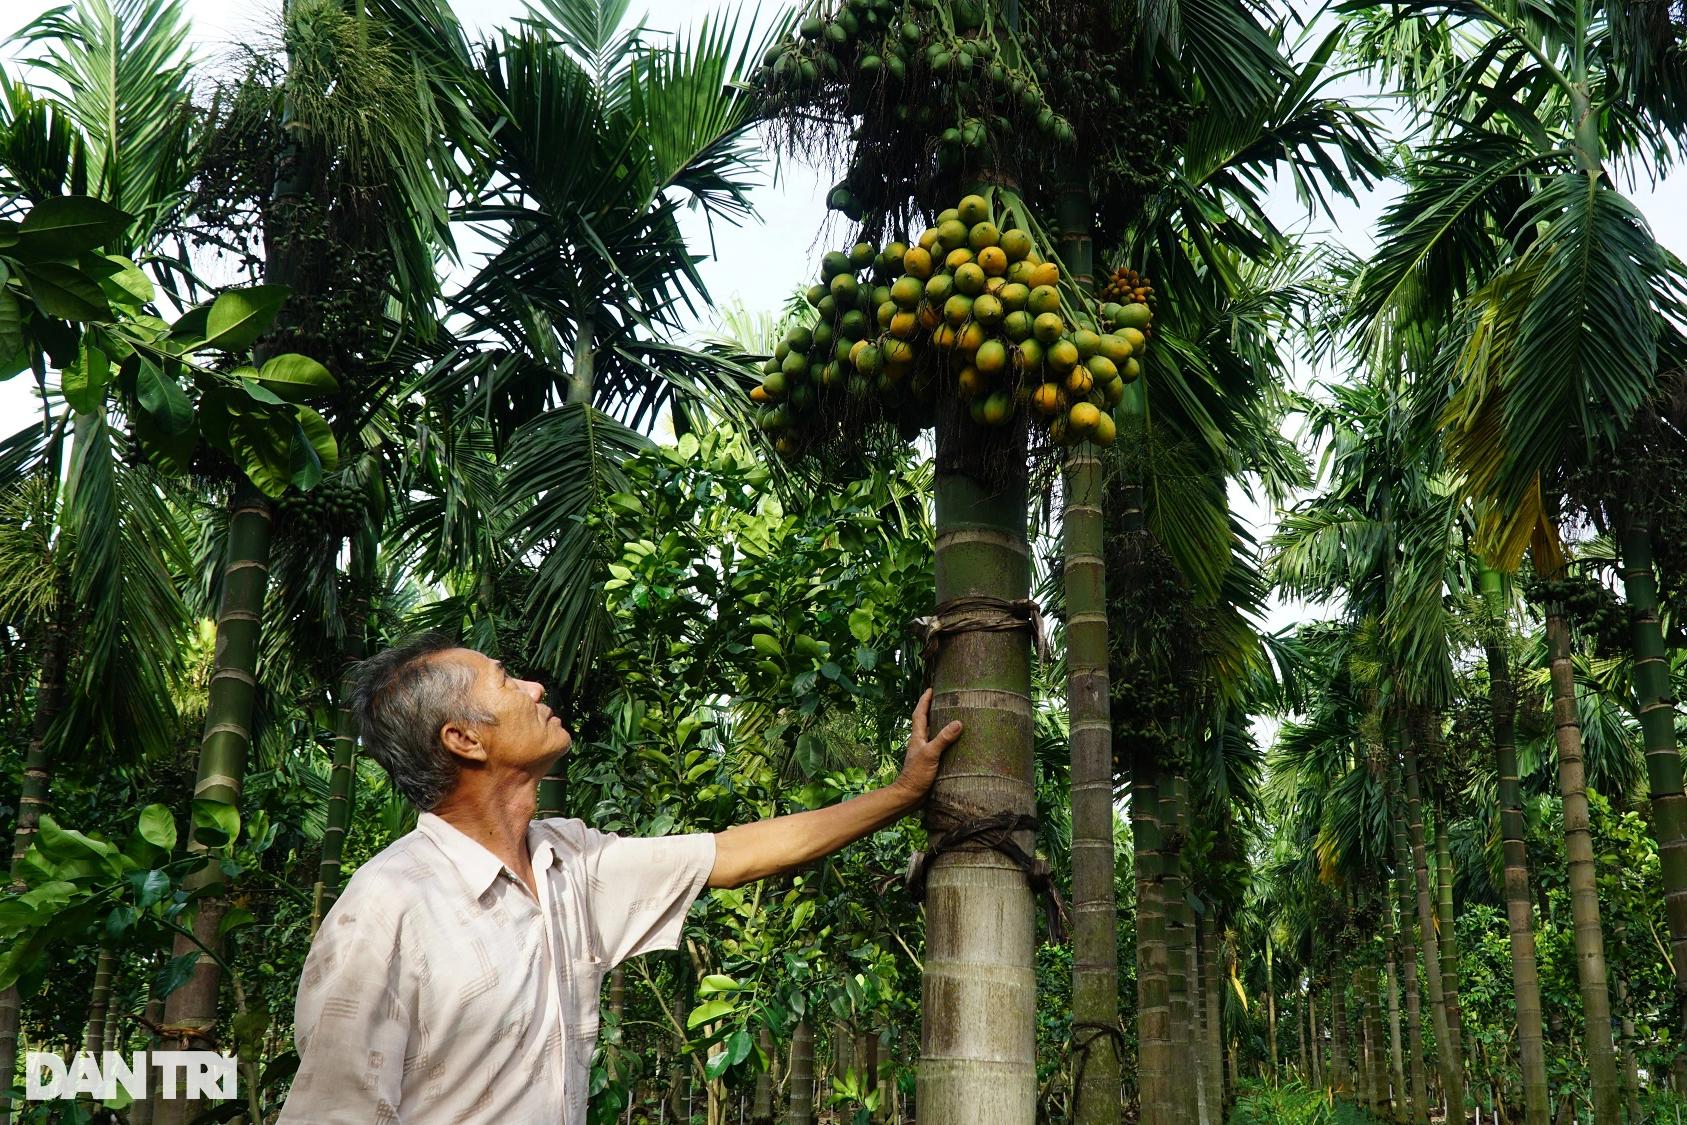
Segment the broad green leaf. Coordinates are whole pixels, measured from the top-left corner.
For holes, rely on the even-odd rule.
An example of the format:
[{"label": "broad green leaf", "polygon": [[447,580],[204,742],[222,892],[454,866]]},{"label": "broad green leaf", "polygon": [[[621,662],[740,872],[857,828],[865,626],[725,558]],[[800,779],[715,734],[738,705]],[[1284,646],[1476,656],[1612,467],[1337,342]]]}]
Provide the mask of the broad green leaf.
[{"label": "broad green leaf", "polygon": [[169,328],[169,336],[190,352],[204,345],[211,305],[207,303],[192,308],[177,319]]},{"label": "broad green leaf", "polygon": [[857,641],[865,643],[871,639],[874,627],[873,616],[870,610],[858,607],[852,610],[849,615],[848,622],[850,632]]},{"label": "broad green leaf", "polygon": [[84,196],[62,196],[45,199],[34,206],[18,227],[18,255],[32,259],[53,258],[70,258],[98,247],[121,235],[130,221],[129,215],[101,200]]},{"label": "broad green leaf", "polygon": [[191,402],[176,380],[162,370],[149,358],[141,356],[136,377],[136,394],[140,405],[167,434],[178,435],[188,432],[194,425],[194,416]]},{"label": "broad green leaf", "polygon": [[720,1019],[736,1010],[735,1003],[725,1000],[711,1000],[699,1005],[692,1010],[687,1020],[687,1030],[695,1029],[701,1024]]},{"label": "broad green leaf", "polygon": [[[0,360],[13,356],[23,351],[25,344],[22,309],[15,295],[3,288],[3,282],[0,282]],[[16,372],[0,372],[0,378],[5,377]]]},{"label": "broad green leaf", "polygon": [[51,909],[57,909],[70,901],[78,892],[77,885],[67,881],[52,881],[33,888],[18,899],[23,904],[35,910],[39,914]]},{"label": "broad green leaf", "polygon": [[270,358],[253,377],[261,381],[276,394],[289,401],[297,402],[310,398],[333,393],[338,390],[338,384],[326,367],[312,358],[296,353],[286,353]]},{"label": "broad green leaf", "polygon": [[301,430],[320,461],[325,472],[333,472],[339,468],[339,456],[337,443],[331,428],[323,417],[313,409],[303,406],[295,406],[294,413]]},{"label": "broad green leaf", "polygon": [[165,871],[156,869],[143,872],[131,872],[126,878],[135,891],[137,906],[144,909],[162,900],[170,892],[171,880]]},{"label": "broad green leaf", "polygon": [[239,813],[237,809],[223,802],[202,798],[192,800],[193,839],[212,847],[228,844],[238,836],[240,823]]},{"label": "broad green leaf", "polygon": [[83,258],[80,263],[85,272],[95,279],[110,302],[126,309],[137,310],[155,298],[155,290],[151,281],[132,260],[116,255],[90,255]]},{"label": "broad green leaf", "polygon": [[728,1054],[728,1066],[735,1066],[743,1062],[749,1055],[752,1050],[753,1042],[748,1032],[743,1028],[738,1028],[731,1033],[725,1041],[725,1047]]},{"label": "broad green leaf", "polygon": [[109,381],[111,369],[108,357],[85,338],[79,350],[76,361],[61,371],[61,390],[70,406],[78,412],[90,413],[98,409],[104,398],[105,387]]},{"label": "broad green leaf", "polygon": [[726,975],[714,974],[703,977],[699,985],[699,991],[701,995],[707,996],[722,992],[738,991],[742,986],[731,977]]},{"label": "broad green leaf", "polygon": [[154,803],[147,806],[141,811],[137,825],[137,833],[148,842],[168,852],[173,851],[177,842],[177,828],[170,810],[163,804]]},{"label": "broad green leaf", "polygon": [[721,1078],[731,1065],[728,1048],[723,1045],[707,1057],[705,1064],[705,1074],[708,1079],[713,1080]]},{"label": "broad green leaf", "polygon": [[288,287],[280,285],[260,285],[242,289],[230,290],[220,294],[212,304],[207,317],[205,346],[233,352],[242,352],[251,347],[270,325],[290,292]]},{"label": "broad green leaf", "polygon": [[51,815],[42,815],[38,825],[37,845],[47,857],[56,860],[74,860],[90,857],[102,860],[115,857],[119,850],[109,843],[91,838],[76,830],[62,828]]},{"label": "broad green leaf", "polygon": [[105,924],[105,931],[109,937],[116,938],[121,937],[138,919],[141,913],[138,907],[127,904],[119,904],[107,916]]},{"label": "broad green leaf", "polygon": [[218,930],[219,936],[226,935],[233,931],[256,923],[256,918],[249,909],[239,906],[233,906],[224,915],[219,924]]},{"label": "broad green leaf", "polygon": [[182,433],[171,433],[143,411],[137,411],[131,419],[131,428],[142,455],[148,463],[161,472],[172,475],[184,472],[190,467],[199,434],[193,425]]},{"label": "broad green leaf", "polygon": [[198,949],[172,958],[155,978],[157,987],[153,995],[157,997],[167,996],[191,979],[199,958]]},{"label": "broad green leaf", "polygon": [[[226,420],[226,438],[229,454],[254,486],[273,499],[282,496],[289,487],[293,471],[292,458],[293,442],[300,429],[296,420],[273,414],[257,417],[230,414]],[[211,430],[207,428],[207,437],[211,436]]]},{"label": "broad green leaf", "polygon": [[111,313],[105,295],[96,280],[73,266],[55,262],[44,262],[23,267],[23,275],[30,298],[43,314],[49,317],[80,322],[110,319]]},{"label": "broad green leaf", "polygon": [[[266,407],[278,407],[286,405],[283,399],[263,385],[250,381],[253,376],[247,373],[255,373],[255,368],[245,367],[237,370],[234,374],[245,380],[239,385],[246,397]],[[259,410],[251,413],[252,417],[269,417],[271,412],[267,410]]]}]

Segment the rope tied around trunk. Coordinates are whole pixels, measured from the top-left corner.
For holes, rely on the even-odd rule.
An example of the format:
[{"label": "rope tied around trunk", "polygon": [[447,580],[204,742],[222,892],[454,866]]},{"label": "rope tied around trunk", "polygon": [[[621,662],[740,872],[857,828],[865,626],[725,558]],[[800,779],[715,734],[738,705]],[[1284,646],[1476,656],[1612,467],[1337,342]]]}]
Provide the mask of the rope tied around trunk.
[{"label": "rope tied around trunk", "polygon": [[925,902],[927,879],[932,865],[939,856],[947,852],[993,850],[1007,858],[1024,872],[1033,894],[1042,899],[1052,941],[1064,943],[1066,936],[1066,910],[1047,862],[1022,848],[1013,837],[1018,832],[1035,832],[1039,824],[1034,816],[1007,811],[968,817],[955,808],[933,801],[929,807],[933,833],[938,835],[938,841],[911,855],[904,881],[910,896],[917,903]]},{"label": "rope tied around trunk", "polygon": [[944,637],[970,632],[1030,631],[1040,659],[1046,662],[1052,658],[1040,606],[1033,598],[1010,600],[984,595],[972,595],[954,598],[939,604],[931,615],[916,618],[911,626],[921,642],[926,685],[931,685],[936,659]]},{"label": "rope tied around trunk", "polygon": [[1072,1025],[1072,1049],[1077,1058],[1072,1085],[1075,1098],[1082,1087],[1083,1076],[1093,1048],[1097,1042],[1106,1039],[1111,1040],[1114,1046],[1116,1057],[1122,1061],[1126,1053],[1126,1038],[1119,1024],[1104,1024],[1096,1022],[1075,1020]]}]

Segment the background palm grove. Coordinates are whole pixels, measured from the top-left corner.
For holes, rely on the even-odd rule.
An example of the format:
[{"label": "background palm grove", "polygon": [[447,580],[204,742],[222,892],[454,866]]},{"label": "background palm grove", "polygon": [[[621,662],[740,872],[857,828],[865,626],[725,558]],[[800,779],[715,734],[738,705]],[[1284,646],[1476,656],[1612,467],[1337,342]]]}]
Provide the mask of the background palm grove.
[{"label": "background palm grove", "polygon": [[[14,842],[0,917],[0,1076],[10,1121],[272,1121],[296,1066],[290,1014],[309,939],[351,870],[414,825],[416,813],[359,750],[341,676],[349,662],[412,631],[442,628],[542,680],[578,738],[539,808],[637,835],[704,830],[833,802],[893,777],[920,688],[967,727],[925,812],[806,871],[700,900],[679,951],[634,960],[608,980],[591,1080],[593,1122],[1428,1122],[1678,1122],[1687,1102],[1687,809],[1677,723],[1687,584],[1687,275],[1635,204],[1674,167],[1687,126],[1687,11],[1667,0],[1356,0],[1313,14],[1245,0],[816,0],[782,12],[716,12],[676,35],[646,30],[624,0],[546,0],[471,32],[444,0],[289,0],[233,52],[196,52],[182,0],[75,0],[18,30],[0,90],[0,378],[17,410],[0,442],[0,826]],[[240,1057],[240,1097],[227,1101],[22,1101],[24,1052],[217,1048]],[[794,260],[825,248],[820,277],[777,310],[715,307],[706,260],[754,215],[774,154],[835,184],[777,245]],[[1278,224],[1272,192],[1327,218],[1379,189],[1389,195],[1364,256]]]}]

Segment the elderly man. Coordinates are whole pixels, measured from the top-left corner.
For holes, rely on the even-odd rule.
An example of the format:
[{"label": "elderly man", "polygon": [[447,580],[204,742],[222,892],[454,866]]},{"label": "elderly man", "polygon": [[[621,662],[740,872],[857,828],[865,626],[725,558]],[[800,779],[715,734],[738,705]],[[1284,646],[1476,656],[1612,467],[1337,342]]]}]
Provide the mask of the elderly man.
[{"label": "elderly man", "polygon": [[381,653],[360,665],[354,701],[365,747],[421,812],[417,828],[360,866],[323,922],[307,958],[297,1001],[295,1031],[301,1061],[280,1123],[581,1125],[603,976],[615,965],[642,952],[676,948],[686,910],[704,886],[733,887],[812,863],[915,810],[934,781],[942,755],[961,733],[958,721],[928,738],[929,691],[919,700],[905,765],[895,783],[831,807],[739,825],[721,833],[638,839],[605,834],[569,818],[535,821],[536,784],[570,745],[571,735],[543,701],[542,686],[510,674],[499,662],[429,634]]}]

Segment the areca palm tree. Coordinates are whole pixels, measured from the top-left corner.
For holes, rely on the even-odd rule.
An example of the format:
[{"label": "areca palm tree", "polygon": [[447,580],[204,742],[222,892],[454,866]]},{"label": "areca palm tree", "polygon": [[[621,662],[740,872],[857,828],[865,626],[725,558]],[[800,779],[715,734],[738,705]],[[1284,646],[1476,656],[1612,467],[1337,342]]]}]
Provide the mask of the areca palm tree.
[{"label": "areca palm tree", "polygon": [[[706,352],[670,343],[707,295],[678,216],[696,206],[711,220],[737,222],[749,216],[748,193],[764,157],[752,134],[757,107],[746,81],[761,52],[739,17],[727,14],[702,20],[689,37],[668,41],[627,22],[627,0],[545,0],[523,22],[482,44],[475,110],[491,135],[488,176],[454,211],[453,218],[492,239],[493,250],[462,287],[448,294],[450,348],[421,386],[438,411],[491,418],[489,455],[508,455],[491,518],[510,547],[502,559],[476,551],[455,560],[496,571],[524,572],[526,623],[511,640],[556,686],[577,690],[605,633],[593,590],[602,579],[582,517],[619,487],[618,464],[664,407],[682,399],[727,409],[738,367]],[[554,816],[561,808],[561,774],[541,784],[541,813]]]},{"label": "areca palm tree", "polygon": [[[1530,549],[1537,574],[1556,578],[1563,565],[1554,502],[1563,469],[1624,446],[1632,417],[1656,382],[1660,341],[1676,334],[1682,307],[1676,265],[1655,243],[1638,211],[1612,183],[1610,161],[1669,159],[1667,138],[1683,119],[1678,71],[1659,65],[1673,44],[1627,5],[1596,3],[1531,6],[1477,1],[1410,4],[1379,25],[1433,47],[1428,70],[1446,81],[1411,89],[1426,108],[1427,154],[1409,168],[1407,194],[1385,217],[1379,251],[1355,289],[1367,343],[1374,351],[1398,353],[1409,345],[1426,360],[1438,352],[1455,386],[1442,419],[1458,489],[1480,505],[1476,547],[1488,564],[1509,572]],[[1655,813],[1680,993],[1687,995],[1687,810],[1674,749],[1651,758]],[[1577,835],[1578,866],[1592,857],[1581,844],[1579,742],[1575,735],[1567,628],[1560,613],[1548,614],[1557,700],[1570,726],[1562,728],[1568,829]],[[1597,1121],[1615,1121],[1618,1108],[1614,1070],[1603,1047],[1594,1053]],[[1631,525],[1632,599],[1643,610],[1650,562],[1643,523]],[[1656,621],[1643,611],[1635,620],[1637,652],[1655,652]],[[1591,945],[1597,934],[1594,898],[1583,892],[1577,929]],[[1604,1009],[1602,986],[1584,979],[1590,1026]],[[1640,709],[1656,713],[1656,677],[1641,682]],[[1380,37],[1371,60],[1396,67],[1401,57]],[[1589,973],[1603,968],[1591,947],[1581,960]],[[1662,747],[1668,733],[1654,714],[1652,740]]]}]

